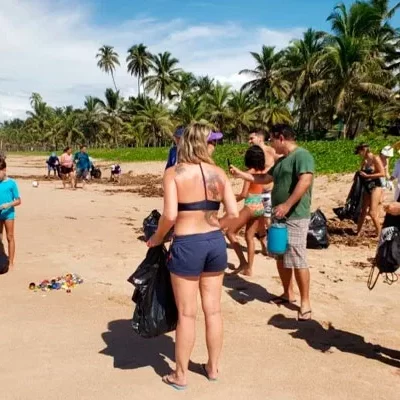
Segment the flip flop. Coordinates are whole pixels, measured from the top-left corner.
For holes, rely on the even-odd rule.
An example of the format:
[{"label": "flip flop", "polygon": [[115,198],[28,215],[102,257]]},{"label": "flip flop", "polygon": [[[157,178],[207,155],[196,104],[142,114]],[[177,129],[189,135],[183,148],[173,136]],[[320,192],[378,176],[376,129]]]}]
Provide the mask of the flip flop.
[{"label": "flip flop", "polygon": [[215,382],[219,379],[215,378],[210,378],[206,369],[206,364],[201,364],[202,371],[205,376],[208,380],[209,381],[211,382]]},{"label": "flip flop", "polygon": [[[298,315],[298,321],[308,321],[312,320],[311,313],[312,315],[312,310],[309,310],[305,312],[300,312],[299,310]],[[304,316],[308,315],[309,313],[310,317],[311,318],[304,318]]]},{"label": "flip flop", "polygon": [[272,303],[277,305],[290,304],[297,302],[295,301],[297,300],[288,301],[290,300],[281,296],[276,296],[274,297],[267,302]]},{"label": "flip flop", "polygon": [[169,380],[169,375],[167,375],[163,377],[162,380],[164,383],[170,386],[176,390],[181,391],[186,389],[187,387],[187,385],[180,385],[173,382]]}]

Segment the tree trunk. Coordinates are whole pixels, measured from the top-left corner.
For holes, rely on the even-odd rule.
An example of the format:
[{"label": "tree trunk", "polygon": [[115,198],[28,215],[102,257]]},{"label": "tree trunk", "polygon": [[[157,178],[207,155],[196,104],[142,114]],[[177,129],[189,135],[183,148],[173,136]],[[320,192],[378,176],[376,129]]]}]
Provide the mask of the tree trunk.
[{"label": "tree trunk", "polygon": [[113,72],[111,69],[111,74],[114,85],[116,91],[118,91],[115,81]]},{"label": "tree trunk", "polygon": [[138,79],[137,77],[138,81],[138,84],[137,82],[138,88],[138,97],[140,97],[140,85],[141,87],[140,82],[140,74],[138,74]]}]

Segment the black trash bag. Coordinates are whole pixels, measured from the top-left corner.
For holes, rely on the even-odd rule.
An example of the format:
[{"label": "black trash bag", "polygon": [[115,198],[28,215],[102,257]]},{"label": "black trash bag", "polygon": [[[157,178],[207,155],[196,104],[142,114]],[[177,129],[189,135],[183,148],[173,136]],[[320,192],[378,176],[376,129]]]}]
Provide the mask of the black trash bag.
[{"label": "black trash bag", "polygon": [[307,249],[325,249],[329,247],[329,241],[327,227],[327,220],[325,216],[321,210],[317,209],[311,216],[309,228],[307,236]]},{"label": "black trash bag", "polygon": [[[152,235],[156,232],[161,214],[157,211],[159,210],[153,210],[143,221],[143,229],[145,240],[146,241],[148,241]],[[173,235],[173,228],[171,228],[171,229],[164,239],[164,241],[170,241]]]},{"label": "black trash bag", "polygon": [[349,193],[344,207],[333,208],[333,210],[340,220],[344,220],[347,219],[357,223],[362,209],[362,204],[363,196],[365,189],[362,179],[358,171],[354,177],[352,186]]},{"label": "black trash bag", "polygon": [[101,179],[102,173],[100,169],[100,168],[93,167],[90,172],[91,173],[91,177],[95,179]]},{"label": "black trash bag", "polygon": [[0,240],[0,275],[3,274],[7,273],[9,269],[9,259],[5,252],[3,243]]},{"label": "black trash bag", "polygon": [[133,316],[132,323],[133,330],[143,338],[153,338],[172,331],[176,329],[178,315],[171,282],[170,274],[167,268],[167,260],[168,252],[164,246],[159,246],[148,250],[145,260],[141,263],[137,269],[127,280],[135,286],[134,293],[132,299],[136,304]]},{"label": "black trash bag", "polygon": [[[400,265],[400,229],[396,226],[384,226],[381,235],[380,240],[375,258],[375,262],[372,266],[368,280],[368,287],[371,291],[375,286],[380,274],[385,275],[385,283],[391,284],[399,280],[395,272],[396,272]],[[377,268],[379,272],[375,278],[373,278],[375,268]]]}]

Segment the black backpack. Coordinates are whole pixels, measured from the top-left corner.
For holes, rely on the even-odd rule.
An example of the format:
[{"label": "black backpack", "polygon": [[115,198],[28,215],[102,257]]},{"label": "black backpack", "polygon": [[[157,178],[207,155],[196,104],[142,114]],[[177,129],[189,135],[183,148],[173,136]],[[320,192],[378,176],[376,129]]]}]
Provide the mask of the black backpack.
[{"label": "black backpack", "polygon": [[[382,241],[377,250],[374,264],[371,269],[370,275],[368,281],[368,286],[371,291],[375,286],[380,274],[385,274],[385,283],[391,284],[399,280],[395,272],[396,272],[400,265],[400,230],[396,227],[389,227],[384,229],[382,235]],[[374,269],[377,268],[379,272],[374,280],[373,278]]]}]

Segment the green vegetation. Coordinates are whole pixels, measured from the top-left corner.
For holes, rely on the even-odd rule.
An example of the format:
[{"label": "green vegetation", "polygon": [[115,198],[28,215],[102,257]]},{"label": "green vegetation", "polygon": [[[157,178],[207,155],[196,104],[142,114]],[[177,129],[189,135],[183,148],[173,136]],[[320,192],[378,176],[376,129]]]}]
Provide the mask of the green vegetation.
[{"label": "green vegetation", "polygon": [[[317,141],[299,142],[299,145],[306,148],[313,154],[316,164],[317,174],[349,173],[354,172],[360,167],[360,159],[352,153],[358,141],[338,140],[336,141]],[[112,162],[144,162],[157,161],[166,162],[169,148],[165,147],[153,147],[149,148],[129,148],[107,149],[89,149],[90,156],[99,159]],[[248,145],[240,145],[224,144],[217,147],[213,157],[217,164],[221,167],[227,170],[227,160],[229,159],[231,163],[240,168],[244,168],[243,158]],[[368,141],[372,149],[378,154],[382,148],[388,144],[392,144],[396,141],[392,137],[387,140],[381,138]],[[41,152],[41,153],[36,152],[30,153],[26,152],[17,154],[24,155],[37,155],[48,156],[48,153]],[[392,158],[392,162],[396,161]]]},{"label": "green vegetation", "polygon": [[107,89],[103,100],[87,95],[83,108],[75,109],[71,106],[52,108],[37,92],[31,95],[31,110],[26,121],[18,120],[6,121],[0,127],[0,145],[7,150],[49,149],[86,142],[90,147],[105,148],[167,146],[175,127],[198,121],[204,121],[223,132],[227,141],[241,143],[250,131],[256,129],[268,129],[275,123],[291,123],[305,140],[339,137],[353,139],[365,131],[383,133],[399,119],[400,109],[399,91],[400,75],[400,30],[390,23],[400,3],[391,8],[388,0],[357,0],[350,5],[338,4],[328,18],[331,25],[331,33],[308,29],[301,38],[291,42],[287,48],[279,52],[273,47],[263,46],[260,52],[251,52],[254,65],[238,72],[249,79],[239,91],[218,82],[208,76],[196,76],[180,68],[179,62],[169,51],[152,55],[144,44],[135,44],[127,50],[127,72],[133,76],[133,85],[137,85],[139,97],[121,98],[114,72],[120,67],[120,57],[112,46],[102,46],[93,58],[99,68],[110,76],[114,89]]}]

